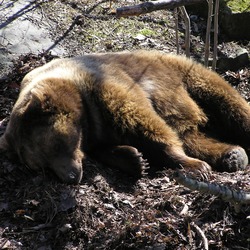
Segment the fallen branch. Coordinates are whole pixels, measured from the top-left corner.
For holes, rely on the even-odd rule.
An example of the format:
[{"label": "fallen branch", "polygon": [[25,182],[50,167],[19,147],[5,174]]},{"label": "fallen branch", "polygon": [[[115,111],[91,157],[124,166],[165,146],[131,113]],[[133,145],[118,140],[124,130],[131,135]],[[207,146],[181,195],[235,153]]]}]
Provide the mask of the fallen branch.
[{"label": "fallen branch", "polygon": [[193,222],[191,222],[190,225],[195,228],[196,232],[199,234],[202,239],[204,247],[205,250],[208,250],[209,248],[208,240],[207,239],[204,233],[198,225],[197,225]]},{"label": "fallen branch", "polygon": [[190,189],[194,191],[198,191],[201,193],[211,194],[220,197],[224,200],[230,202],[234,204],[250,204],[250,193],[246,193],[245,191],[239,190],[240,191],[233,190],[229,187],[215,183],[211,183],[207,182],[199,181],[185,175],[179,171],[174,173],[174,178],[177,182]]},{"label": "fallen branch", "polygon": [[150,2],[146,2],[138,5],[121,7],[116,9],[116,15],[118,18],[123,17],[140,15],[143,14],[148,13],[159,10],[166,9],[173,9],[177,7],[200,3],[207,1],[205,0],[160,0],[158,1]]}]

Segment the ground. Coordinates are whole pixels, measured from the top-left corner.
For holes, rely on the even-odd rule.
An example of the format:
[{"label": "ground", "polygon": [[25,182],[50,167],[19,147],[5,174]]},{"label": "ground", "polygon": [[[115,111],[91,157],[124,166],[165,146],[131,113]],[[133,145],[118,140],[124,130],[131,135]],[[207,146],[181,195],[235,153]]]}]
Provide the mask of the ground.
[{"label": "ground", "polygon": [[[0,155],[0,249],[37,249],[41,250],[60,249],[148,249],[152,250],[175,249],[205,249],[207,241],[210,249],[250,249],[250,207],[246,205],[239,207],[214,196],[187,189],[174,180],[172,171],[164,170],[137,180],[89,159],[84,170],[84,175],[80,185],[72,186],[60,183],[52,173],[48,172],[38,175],[32,172],[18,162],[9,161],[4,155]],[[108,1],[77,1],[58,0],[45,2],[38,7],[51,26],[51,37],[67,51],[68,55],[73,55],[94,52],[132,50],[140,48],[161,50],[168,52],[176,52],[173,12],[169,11],[161,11],[142,16],[117,20],[111,13]],[[36,55],[27,54],[15,59],[13,68],[8,75],[0,80],[0,135],[4,131],[12,107],[17,97],[21,79],[30,70],[56,57],[47,52]],[[236,190],[250,190],[250,171],[229,174],[223,173],[213,173],[206,177],[210,181],[220,183]],[[229,81],[250,102],[250,64],[233,72],[227,70],[218,72]],[[202,61],[204,48],[205,20],[193,15],[191,56],[198,60]],[[221,33],[220,38],[220,46],[229,46],[236,43],[250,51],[250,41],[231,41]],[[181,53],[184,49],[183,23],[179,22]],[[112,8],[133,3],[135,1],[119,1],[112,4]]]}]

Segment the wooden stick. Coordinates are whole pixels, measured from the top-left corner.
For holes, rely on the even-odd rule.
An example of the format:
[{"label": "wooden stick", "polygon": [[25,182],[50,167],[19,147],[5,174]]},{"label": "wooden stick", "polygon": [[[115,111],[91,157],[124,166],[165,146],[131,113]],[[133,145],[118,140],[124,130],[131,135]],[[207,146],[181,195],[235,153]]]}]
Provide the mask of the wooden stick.
[{"label": "wooden stick", "polygon": [[246,192],[242,190],[236,191],[238,190],[233,190],[232,188],[225,186],[221,184],[208,182],[199,181],[183,174],[179,171],[176,171],[173,177],[177,182],[190,189],[195,191],[199,191],[201,193],[211,194],[215,196],[221,197],[224,200],[232,203],[243,204],[250,204],[250,193]]},{"label": "wooden stick", "polygon": [[204,64],[207,68],[208,64],[209,55],[210,47],[210,39],[211,25],[213,9],[213,0],[209,0],[208,6],[208,10],[207,27],[206,33],[205,50],[205,55]]},{"label": "wooden stick", "polygon": [[214,14],[214,43],[213,54],[213,58],[212,69],[214,70],[216,69],[217,57],[217,53],[218,37],[218,22],[219,6],[219,0],[216,0]]},{"label": "wooden stick", "polygon": [[134,16],[152,12],[157,10],[168,9],[173,9],[177,7],[205,2],[207,0],[160,0],[158,1],[150,2],[146,2],[138,5],[121,7],[116,9],[116,16],[117,18],[130,16]]},{"label": "wooden stick", "polygon": [[209,247],[208,240],[205,235],[203,231],[202,231],[200,227],[193,222],[191,222],[190,225],[194,227],[199,235],[201,236],[203,242],[204,248],[205,250],[209,250]]},{"label": "wooden stick", "polygon": [[179,41],[178,26],[178,8],[175,8],[174,10],[175,22],[175,26],[176,40],[177,53],[178,55],[180,50]]},{"label": "wooden stick", "polygon": [[185,6],[180,6],[182,7],[179,7],[181,11],[181,13],[184,19],[185,25],[185,46],[186,56],[189,57],[190,57],[190,19],[187,13]]}]

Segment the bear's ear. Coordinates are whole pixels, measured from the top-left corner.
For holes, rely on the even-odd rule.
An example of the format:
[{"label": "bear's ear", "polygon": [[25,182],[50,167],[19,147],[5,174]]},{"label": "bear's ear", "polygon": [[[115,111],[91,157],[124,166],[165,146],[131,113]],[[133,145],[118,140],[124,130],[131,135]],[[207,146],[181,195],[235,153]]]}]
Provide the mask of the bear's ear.
[{"label": "bear's ear", "polygon": [[55,110],[54,106],[52,102],[52,98],[41,88],[39,87],[35,87],[37,88],[32,89],[29,94],[27,103],[24,105],[21,112],[25,118],[29,117],[29,119],[32,118],[50,114]]},{"label": "bear's ear", "polygon": [[44,91],[42,91],[44,90],[38,87],[34,88],[33,88],[30,93],[31,93],[31,103],[37,105],[35,104],[40,104],[44,102],[46,98],[46,95]]},{"label": "bear's ear", "polygon": [[28,104],[28,109],[32,109],[30,110],[37,109],[41,109],[43,105],[46,101],[46,96],[43,92],[43,91],[38,88],[35,88],[31,90],[30,96],[30,100]]},{"label": "bear's ear", "polygon": [[37,91],[36,89],[32,89],[31,92],[21,99],[20,98],[20,102],[17,101],[17,103],[13,110],[11,115],[12,119],[15,119],[17,117],[21,118],[24,116],[25,116],[30,113],[36,113],[36,112],[40,113],[42,110],[42,95],[39,90]]},{"label": "bear's ear", "polygon": [[30,99],[28,106],[28,110],[30,111],[35,110],[38,112],[42,112],[44,114],[50,114],[55,113],[57,109],[56,110],[55,104],[53,101],[52,95],[54,94],[50,93],[50,94],[41,86],[39,86],[31,90],[31,94]]}]

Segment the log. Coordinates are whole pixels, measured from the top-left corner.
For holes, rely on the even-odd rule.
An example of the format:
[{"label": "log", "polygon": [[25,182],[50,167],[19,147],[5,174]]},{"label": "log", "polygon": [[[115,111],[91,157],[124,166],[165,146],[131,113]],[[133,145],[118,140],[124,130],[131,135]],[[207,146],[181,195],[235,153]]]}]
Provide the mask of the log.
[{"label": "log", "polygon": [[151,2],[146,2],[138,5],[121,7],[116,9],[116,16],[117,18],[131,16],[135,16],[159,10],[166,9],[173,9],[177,7],[200,3],[205,2],[207,1],[205,0],[161,0],[157,1]]}]

